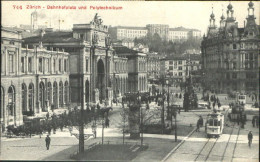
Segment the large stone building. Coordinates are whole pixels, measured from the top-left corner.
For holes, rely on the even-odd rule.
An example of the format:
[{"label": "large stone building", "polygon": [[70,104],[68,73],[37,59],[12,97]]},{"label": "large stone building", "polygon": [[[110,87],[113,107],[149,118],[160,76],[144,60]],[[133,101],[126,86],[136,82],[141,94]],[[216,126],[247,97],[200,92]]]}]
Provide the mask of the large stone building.
[{"label": "large stone building", "polygon": [[121,26],[109,27],[109,32],[113,40],[129,40],[127,39],[133,40],[136,38],[140,38],[144,37],[148,34],[153,35],[156,33],[164,40],[168,41],[179,42],[187,40],[192,38],[195,39],[200,39],[201,37],[201,31],[200,31],[196,29],[189,29],[182,27],[173,28],[169,28],[169,25],[161,24],[149,24],[145,26],[147,27],[135,27]]},{"label": "large stone building", "polygon": [[234,92],[234,91],[242,93],[258,93],[259,87],[259,66],[258,62],[259,58],[259,41],[260,43],[259,34],[259,25],[256,24],[255,20],[256,18],[254,14],[254,6],[253,2],[248,2],[248,15],[246,19],[246,22],[243,28],[239,28],[238,24],[233,16],[234,11],[232,6],[230,3],[227,7],[227,18],[225,19],[224,15],[221,16],[220,21],[220,26],[218,29],[215,23],[215,16],[213,12],[210,16],[210,23],[207,35],[203,37],[203,40],[201,46],[203,64],[203,68],[205,76],[205,80],[204,83],[206,83],[205,88],[217,92]]},{"label": "large stone building", "polygon": [[64,32],[60,31],[56,32],[52,31],[48,32],[41,31],[40,35],[22,39],[20,32],[6,28],[2,28],[1,51],[1,117],[2,129],[9,125],[19,125],[23,124],[24,116],[30,116],[34,117],[41,116],[52,108],[72,108],[83,104],[85,109],[90,104],[106,103],[111,104],[113,99],[121,97],[124,93],[128,92],[147,91],[147,83],[146,54],[131,50],[126,47],[127,52],[113,49],[108,33],[108,27],[102,24],[102,20],[96,15],[93,20],[88,24],[74,24],[72,31],[68,31]]},{"label": "large stone building", "polygon": [[138,92],[138,91],[142,92],[146,92],[148,88],[147,85],[147,65],[146,54],[135,50],[133,50],[123,46],[114,47],[114,49],[118,56],[127,58],[128,72],[128,92]]},{"label": "large stone building", "polygon": [[49,111],[52,104],[54,108],[61,108],[66,107],[70,103],[69,76],[69,54],[61,50],[60,51],[56,48],[55,50],[47,50],[40,45],[33,48],[22,48],[22,44],[21,33],[13,29],[2,27],[1,34],[2,34],[1,39],[1,115],[2,131],[4,131],[5,127],[9,125],[19,125],[23,124],[23,116],[36,116],[42,112],[46,112]]},{"label": "large stone building", "polygon": [[[103,103],[107,100],[109,104],[115,93],[123,93],[124,88],[116,88],[113,83],[122,87],[126,86],[127,82],[125,81],[126,77],[126,69],[123,75],[121,70],[116,67],[125,68],[126,67],[125,62],[125,58],[117,57],[112,53],[114,52],[108,34],[108,27],[101,22],[97,15],[96,15],[92,21],[88,24],[74,24],[72,31],[64,32],[54,32],[46,33],[42,36],[31,37],[24,40],[27,44],[37,44],[37,42],[42,41],[43,46],[47,48],[51,46],[62,48],[69,53],[70,61],[70,72],[71,94],[71,105],[78,105],[82,100],[86,104],[90,102],[97,103]],[[84,89],[84,91],[80,91],[80,89]]]},{"label": "large stone building", "polygon": [[201,59],[200,55],[195,54],[189,55],[191,54],[185,54],[181,55],[175,55],[171,56],[161,59],[161,74],[171,78],[176,83],[184,82],[189,74],[189,72],[193,72],[198,71],[201,69]]}]

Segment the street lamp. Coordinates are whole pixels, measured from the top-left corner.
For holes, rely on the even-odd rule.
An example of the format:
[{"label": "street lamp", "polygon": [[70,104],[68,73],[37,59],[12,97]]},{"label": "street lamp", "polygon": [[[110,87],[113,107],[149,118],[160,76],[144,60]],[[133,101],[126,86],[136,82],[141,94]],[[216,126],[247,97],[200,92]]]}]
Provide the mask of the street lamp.
[{"label": "street lamp", "polygon": [[170,117],[169,114],[170,116],[169,111],[169,104],[170,100],[169,97],[170,99],[169,90],[169,80],[166,80],[166,83],[168,87],[167,100],[167,119],[171,118]]},{"label": "street lamp", "polygon": [[165,124],[164,117],[164,104],[165,98],[164,93],[160,93],[162,94],[158,94],[158,98],[159,98],[160,105],[162,105],[161,118],[161,123],[162,131],[162,135],[164,132],[164,128]]},{"label": "street lamp", "polygon": [[141,135],[141,146],[143,146],[143,115],[141,103],[141,97],[139,91],[138,94],[137,100],[139,105],[140,111],[140,121],[141,121],[140,125],[141,131],[140,129]]}]

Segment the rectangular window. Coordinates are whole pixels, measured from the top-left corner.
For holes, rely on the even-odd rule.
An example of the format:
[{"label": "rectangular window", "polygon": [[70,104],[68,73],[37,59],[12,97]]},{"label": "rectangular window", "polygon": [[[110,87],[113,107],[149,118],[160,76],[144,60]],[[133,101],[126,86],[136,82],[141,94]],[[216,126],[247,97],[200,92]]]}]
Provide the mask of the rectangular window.
[{"label": "rectangular window", "polygon": [[236,62],[233,62],[233,69],[236,69]]},{"label": "rectangular window", "polygon": [[180,66],[179,65],[178,70],[182,70],[182,66]]},{"label": "rectangular window", "polygon": [[182,76],[182,72],[179,72],[179,76]]},{"label": "rectangular window", "polygon": [[25,61],[24,57],[21,57],[21,72],[24,73],[25,71]]},{"label": "rectangular window", "polygon": [[169,64],[172,65],[173,63],[173,61],[169,61]]},{"label": "rectangular window", "polygon": [[62,64],[62,62],[60,58],[59,60],[59,72],[61,72]]},{"label": "rectangular window", "polygon": [[235,44],[233,44],[233,49],[237,49],[237,45]]},{"label": "rectangular window", "polygon": [[9,54],[9,72],[13,73],[14,71],[14,66],[13,68],[14,65],[14,61],[13,63],[14,59],[12,58],[14,58],[13,54]]},{"label": "rectangular window", "polygon": [[178,64],[182,64],[182,61],[178,61]]},{"label": "rectangular window", "polygon": [[249,55],[249,59],[252,60],[254,59],[254,57],[253,53],[250,53]]},{"label": "rectangular window", "polygon": [[43,64],[42,58],[39,58],[39,63],[38,68],[39,66],[39,72],[42,72],[43,71],[42,66],[42,62]]},{"label": "rectangular window", "polygon": [[32,72],[32,57],[29,57],[28,60],[28,72]]},{"label": "rectangular window", "polygon": [[228,72],[226,75],[226,79],[230,79],[230,76]]},{"label": "rectangular window", "polygon": [[47,58],[45,63],[46,65],[46,72],[49,72],[50,71],[49,67],[50,69],[49,64],[49,59]]},{"label": "rectangular window", "polygon": [[173,70],[173,66],[169,66],[169,70]]},{"label": "rectangular window", "polygon": [[56,72],[56,59],[53,59],[53,72]]},{"label": "rectangular window", "polygon": [[4,66],[3,61],[4,63],[3,58],[4,51],[0,51],[2,52],[1,57],[1,61],[0,59],[1,63],[1,73],[5,72],[4,71]]},{"label": "rectangular window", "polygon": [[247,52],[245,55],[245,59],[248,59],[249,58]]},{"label": "rectangular window", "polygon": [[64,71],[67,72],[67,61],[68,60],[64,59]]},{"label": "rectangular window", "polygon": [[237,78],[237,74],[235,73],[233,73],[232,76],[233,79],[236,79]]},{"label": "rectangular window", "polygon": [[83,34],[80,34],[80,39],[83,40],[84,36]]},{"label": "rectangular window", "polygon": [[88,59],[86,59],[86,72],[88,72]]}]

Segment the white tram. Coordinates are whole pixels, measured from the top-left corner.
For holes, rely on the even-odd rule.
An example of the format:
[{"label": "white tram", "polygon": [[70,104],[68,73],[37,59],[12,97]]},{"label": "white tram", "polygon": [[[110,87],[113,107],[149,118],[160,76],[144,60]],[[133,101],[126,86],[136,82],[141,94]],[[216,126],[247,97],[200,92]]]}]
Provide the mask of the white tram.
[{"label": "white tram", "polygon": [[219,137],[220,134],[221,136],[224,126],[224,116],[223,114],[219,112],[215,113],[214,112],[212,113],[207,115],[207,117],[205,129],[208,139],[209,138],[213,136]]}]

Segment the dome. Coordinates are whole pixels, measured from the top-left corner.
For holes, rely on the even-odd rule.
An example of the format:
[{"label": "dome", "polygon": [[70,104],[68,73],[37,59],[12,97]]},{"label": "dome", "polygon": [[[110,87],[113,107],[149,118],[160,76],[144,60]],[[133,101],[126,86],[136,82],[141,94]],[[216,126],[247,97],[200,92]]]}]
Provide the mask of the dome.
[{"label": "dome", "polygon": [[251,0],[248,4],[249,7],[253,7],[254,4]]},{"label": "dome", "polygon": [[233,7],[230,2],[229,5],[227,7],[230,11]]}]

